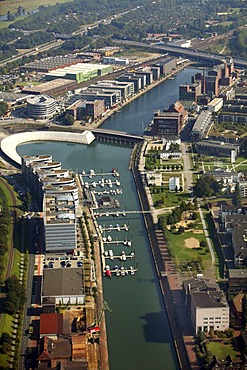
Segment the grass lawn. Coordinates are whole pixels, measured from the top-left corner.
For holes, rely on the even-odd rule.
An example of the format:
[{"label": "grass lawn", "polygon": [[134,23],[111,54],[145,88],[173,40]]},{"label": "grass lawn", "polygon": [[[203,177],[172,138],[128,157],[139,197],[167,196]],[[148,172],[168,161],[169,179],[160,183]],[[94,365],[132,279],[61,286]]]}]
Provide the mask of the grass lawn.
[{"label": "grass lawn", "polygon": [[231,344],[225,344],[217,342],[208,342],[207,345],[207,349],[220,360],[225,359],[227,355],[231,355],[233,359],[237,357],[238,353],[239,352],[236,352]]},{"label": "grass lawn", "polygon": [[154,203],[157,201],[162,200],[164,201],[162,205],[159,206],[161,207],[167,207],[180,206],[178,205],[182,202],[180,201],[188,201],[190,198],[190,194],[186,193],[182,193],[170,192],[168,190],[161,193],[152,194],[152,198]]},{"label": "grass lawn", "polygon": [[[0,331],[0,336],[1,336],[3,332],[9,333],[10,335],[11,331],[13,322],[13,317],[7,314],[4,314],[2,317]],[[2,354],[0,350],[0,362],[1,366],[8,368],[9,368],[9,366],[8,359],[9,359],[8,355]]]},{"label": "grass lawn", "polygon": [[[7,0],[9,1],[5,1],[1,2],[1,14],[6,14],[9,10],[11,14],[16,12],[19,5],[23,6],[26,11],[34,10],[38,8],[39,8],[40,5],[48,6],[49,5],[54,5],[58,3],[65,3],[70,1],[72,0],[25,0],[24,2],[21,0]],[[17,18],[20,19],[21,17]]]},{"label": "grass lawn", "polygon": [[178,261],[189,261],[195,259],[207,259],[207,260],[211,259],[210,252],[209,254],[208,248],[203,248],[193,249],[185,247],[185,240],[189,238],[194,238],[198,240],[199,242],[202,241],[206,241],[204,234],[195,234],[194,232],[190,231],[189,232],[185,232],[181,234],[179,234],[176,232],[170,232],[169,235],[169,247],[175,257]]}]

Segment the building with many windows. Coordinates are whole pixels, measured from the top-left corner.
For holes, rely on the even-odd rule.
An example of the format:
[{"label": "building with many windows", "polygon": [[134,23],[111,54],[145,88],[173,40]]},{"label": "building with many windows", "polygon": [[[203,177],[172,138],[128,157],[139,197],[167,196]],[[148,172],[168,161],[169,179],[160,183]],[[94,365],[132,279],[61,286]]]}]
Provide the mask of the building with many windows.
[{"label": "building with many windows", "polygon": [[47,119],[52,117],[56,112],[56,101],[55,99],[45,95],[42,95],[38,96],[31,96],[27,98],[27,112],[30,117],[37,119]]},{"label": "building with many windows", "polygon": [[193,278],[188,280],[185,280],[183,284],[185,293],[187,309],[188,309],[195,332],[196,333],[201,331],[205,332],[209,332],[211,330],[218,330],[223,331],[229,329],[229,306],[227,302],[226,298],[224,294],[216,283],[212,283],[208,280],[199,278]]},{"label": "building with many windows", "polygon": [[212,113],[212,112],[211,112],[207,110],[201,112],[196,120],[194,125],[191,131],[191,137],[192,141],[199,141],[205,138],[207,135],[211,125]]}]

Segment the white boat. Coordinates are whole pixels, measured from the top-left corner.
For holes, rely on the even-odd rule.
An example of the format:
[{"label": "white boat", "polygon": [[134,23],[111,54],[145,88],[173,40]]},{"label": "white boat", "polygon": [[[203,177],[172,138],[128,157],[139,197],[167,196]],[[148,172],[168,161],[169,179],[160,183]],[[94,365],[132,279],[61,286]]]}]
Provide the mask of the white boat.
[{"label": "white boat", "polygon": [[126,212],[124,211],[122,211],[122,216],[126,217],[124,216],[126,216]]},{"label": "white boat", "polygon": [[126,257],[127,258],[125,253],[123,250],[121,253],[121,260],[126,261]]},{"label": "white boat", "polygon": [[109,250],[109,255],[113,260],[113,257],[114,255],[112,250]]},{"label": "white boat", "polygon": [[117,211],[115,214],[115,217],[119,217],[119,213]]},{"label": "white boat", "polygon": [[92,169],[90,169],[89,174],[89,178],[92,178],[95,174],[94,170]]},{"label": "white boat", "polygon": [[107,242],[105,241],[107,240],[105,236],[103,237],[102,238],[103,242]]},{"label": "white boat", "polygon": [[136,274],[135,273],[133,266],[130,266],[130,274],[132,275]]},{"label": "white boat", "polygon": [[116,276],[120,276],[120,272],[119,269],[114,270],[116,271]]},{"label": "white boat", "polygon": [[94,181],[93,180],[92,185],[95,189],[96,185],[96,182]]},{"label": "white boat", "polygon": [[109,242],[112,241],[112,237],[109,235],[107,238],[107,239]]},{"label": "white boat", "polygon": [[109,229],[107,230],[111,231],[113,229],[113,225],[109,225]]},{"label": "white boat", "polygon": [[85,175],[85,170],[82,170],[81,174],[84,175]]},{"label": "white boat", "polygon": [[130,255],[131,258],[135,257],[135,253],[133,252],[131,252]]},{"label": "white boat", "polygon": [[107,218],[109,215],[109,213],[107,211],[105,215]]},{"label": "white boat", "polygon": [[117,265],[115,265],[114,269],[117,270],[119,270],[119,266]]},{"label": "white boat", "polygon": [[121,276],[125,276],[126,272],[124,267],[122,266],[120,270],[120,272]]},{"label": "white boat", "polygon": [[120,181],[116,180],[116,186],[120,186]]},{"label": "white boat", "polygon": [[129,225],[128,227],[125,223],[123,226],[125,231],[128,231],[129,229]]},{"label": "white boat", "polygon": [[122,244],[127,245],[128,242],[127,239],[122,242],[124,243]]},{"label": "white boat", "polygon": [[127,245],[130,246],[132,245],[132,241],[131,240],[127,242]]},{"label": "white boat", "polygon": [[88,190],[89,186],[88,182],[85,182],[84,187],[85,185],[85,189],[86,187]]},{"label": "white boat", "polygon": [[108,251],[104,251],[104,256],[107,257],[108,255]]}]

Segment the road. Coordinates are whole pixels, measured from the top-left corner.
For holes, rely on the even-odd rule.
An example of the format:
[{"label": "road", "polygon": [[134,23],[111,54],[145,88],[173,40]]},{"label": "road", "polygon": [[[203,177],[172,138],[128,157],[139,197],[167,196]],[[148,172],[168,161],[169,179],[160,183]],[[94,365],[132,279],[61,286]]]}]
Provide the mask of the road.
[{"label": "road", "polygon": [[[221,62],[224,58],[223,54],[214,53],[210,53],[197,50],[190,48],[183,48],[175,46],[165,45],[148,44],[143,42],[139,42],[126,40],[120,40],[114,39],[113,41],[118,44],[144,48],[147,49],[157,50],[157,52],[169,52],[174,55],[187,57],[193,59],[199,60],[199,58],[202,60],[208,61]],[[239,58],[234,58],[234,64],[240,67],[247,68],[247,60]]]},{"label": "road", "polygon": [[183,162],[183,172],[185,183],[184,193],[193,193],[193,180],[192,169],[190,159],[190,153],[188,152],[188,148],[187,143],[183,142],[181,143],[181,147]]},{"label": "road", "polygon": [[212,243],[210,237],[209,233],[205,220],[202,210],[199,203],[198,204],[198,209],[202,224],[204,233],[206,238],[206,239],[209,249],[211,257],[212,264],[216,263],[215,262],[215,257]]}]

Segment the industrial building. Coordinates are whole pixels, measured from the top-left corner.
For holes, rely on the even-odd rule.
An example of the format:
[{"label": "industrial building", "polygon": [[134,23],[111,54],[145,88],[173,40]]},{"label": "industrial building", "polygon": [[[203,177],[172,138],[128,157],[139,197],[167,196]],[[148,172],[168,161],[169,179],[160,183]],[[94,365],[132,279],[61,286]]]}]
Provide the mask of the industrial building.
[{"label": "industrial building", "polygon": [[46,119],[50,118],[55,114],[56,110],[56,100],[53,98],[45,95],[41,95],[39,96],[32,96],[27,98],[27,112],[29,116],[35,119]]},{"label": "industrial building", "polygon": [[119,103],[121,101],[118,95],[115,91],[101,90],[103,91],[92,90],[86,89],[88,90],[84,90],[79,94],[76,95],[81,97],[79,99],[91,101],[100,100],[104,100],[105,104],[105,106],[107,109],[111,108],[115,105]]},{"label": "industrial building", "polygon": [[113,72],[113,67],[110,65],[96,64],[82,63],[78,63],[69,67],[61,68],[48,72],[45,76],[46,80],[49,81],[58,78],[62,78],[76,81],[79,83],[87,81],[95,77],[102,76],[107,74]]},{"label": "industrial building", "polygon": [[106,57],[103,58],[103,63],[106,64],[125,65],[128,65],[130,61],[129,60],[128,58],[122,58],[106,56]]},{"label": "industrial building", "polygon": [[204,140],[196,142],[195,147],[195,151],[199,153],[199,154],[203,154],[211,156],[222,157],[229,157],[233,156],[235,158],[237,157],[239,150],[239,146],[235,144],[231,144],[227,143],[208,140]]},{"label": "industrial building", "polygon": [[71,55],[65,56],[60,55],[58,56],[54,56],[45,58],[28,63],[22,66],[20,66],[21,71],[29,71],[44,72],[48,72],[55,69],[67,67],[78,63],[80,60],[75,56]]},{"label": "industrial building", "polygon": [[191,140],[194,141],[199,141],[205,138],[206,137],[211,126],[211,124],[212,112],[208,110],[204,111],[202,111],[196,120],[191,132]]},{"label": "industrial building", "polygon": [[56,306],[70,304],[75,304],[79,305],[84,304],[85,298],[84,283],[84,279],[83,272],[82,268],[74,268],[51,268],[43,270],[42,284],[41,301],[42,302],[48,298],[54,298]]},{"label": "industrial building", "polygon": [[171,73],[172,70],[176,68],[176,58],[169,57],[165,59],[165,60],[155,64],[154,67],[159,67],[160,69],[160,74],[164,76],[165,76],[170,73]]},{"label": "industrial building", "polygon": [[186,85],[184,84],[179,86],[179,100],[182,101],[190,101],[197,102],[198,98],[198,97],[201,93],[201,84],[200,82],[198,83],[194,83]]},{"label": "industrial building", "polygon": [[22,93],[30,94],[35,95],[42,95],[40,94],[51,95],[61,93],[61,92],[71,90],[77,87],[78,84],[77,81],[73,81],[65,79],[59,78],[56,79],[51,81],[45,82],[35,86],[29,87],[24,87],[22,91]]}]

